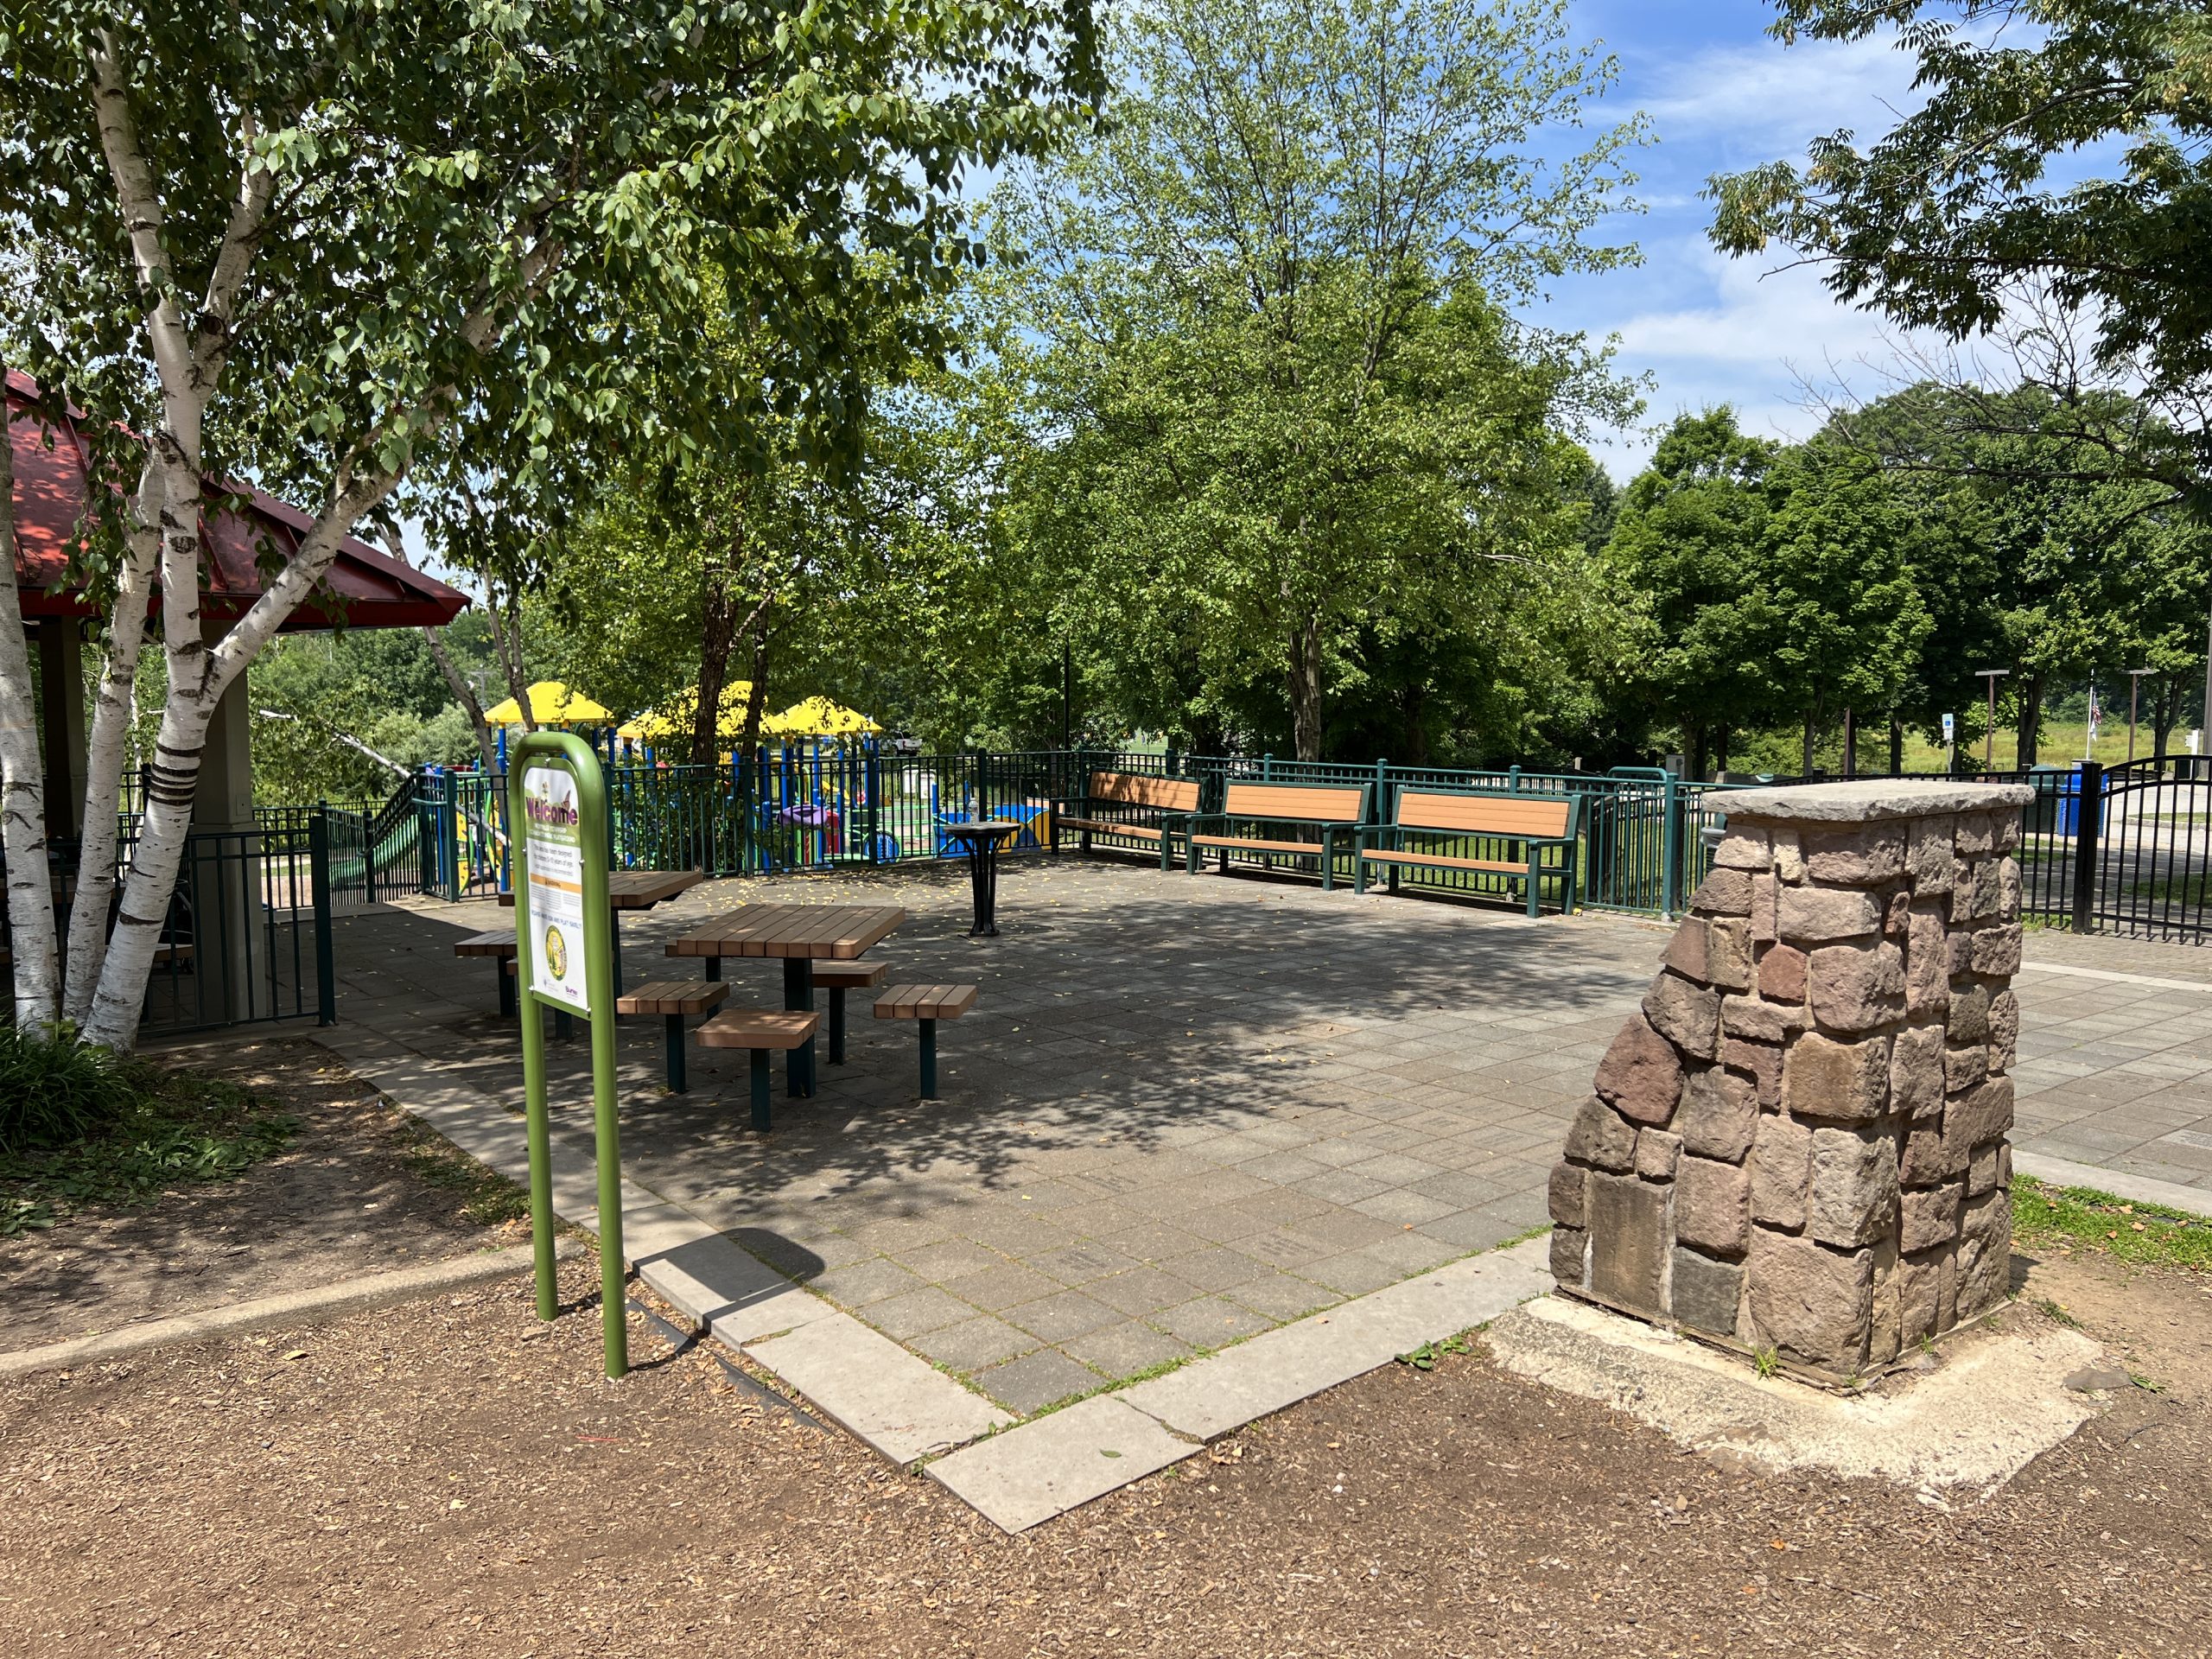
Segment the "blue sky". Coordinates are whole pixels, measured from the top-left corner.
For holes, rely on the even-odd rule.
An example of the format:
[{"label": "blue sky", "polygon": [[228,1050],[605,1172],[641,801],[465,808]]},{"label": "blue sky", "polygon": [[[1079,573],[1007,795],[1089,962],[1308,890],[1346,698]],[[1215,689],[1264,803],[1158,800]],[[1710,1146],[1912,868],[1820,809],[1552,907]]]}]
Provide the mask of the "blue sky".
[{"label": "blue sky", "polygon": [[[1711,207],[1698,196],[1710,175],[1802,153],[1809,137],[1847,126],[1866,139],[1886,130],[1908,102],[1912,59],[1881,41],[1783,46],[1765,34],[1772,9],[1745,0],[1577,0],[1573,14],[1580,35],[1601,41],[1619,59],[1619,81],[1603,107],[1620,116],[1637,108],[1649,115],[1657,142],[1639,153],[1644,214],[1620,220],[1615,234],[1638,242],[1645,257],[1641,268],[1565,282],[1531,321],[1619,339],[1621,367],[1649,377],[1645,423],[1661,424],[1680,410],[1726,402],[1736,406],[1749,429],[1771,436],[1802,436],[1817,426],[1801,382],[1831,380],[1830,363],[1853,368],[1891,361],[1888,329],[1879,319],[1834,303],[1812,270],[1777,270],[1781,257],[1728,261],[1705,239]],[[1621,482],[1647,459],[1654,439],[1647,430],[1592,435],[1595,450]]]}]

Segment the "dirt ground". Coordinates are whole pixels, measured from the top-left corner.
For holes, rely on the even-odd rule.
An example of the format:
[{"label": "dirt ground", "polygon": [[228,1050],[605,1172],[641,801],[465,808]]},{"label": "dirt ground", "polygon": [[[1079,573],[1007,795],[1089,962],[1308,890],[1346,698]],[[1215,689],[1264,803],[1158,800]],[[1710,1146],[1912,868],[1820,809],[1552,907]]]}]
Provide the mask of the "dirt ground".
[{"label": "dirt ground", "polygon": [[1422,1371],[1392,1366],[1253,1427],[1202,1457],[1012,1540],[924,1479],[895,1474],[843,1434],[808,1427],[633,1319],[640,1369],[620,1385],[599,1381],[588,1262],[568,1269],[578,1308],[548,1331],[532,1322],[522,1281],[286,1334],[175,1350],[0,1389],[0,1652],[30,1655],[2203,1655],[2212,1604],[2204,1542],[2212,1528],[2212,1325],[2203,1277],[2057,1259],[2032,1265],[2014,1320],[2056,1303],[2146,1380],[1995,1494],[1939,1510],[1881,1484],[1729,1473],[1605,1410],[1501,1373],[1477,1351]]},{"label": "dirt ground", "polygon": [[65,1216],[54,1227],[0,1238],[0,1351],[9,1351],[281,1291],[312,1287],[372,1272],[445,1258],[526,1236],[483,1226],[463,1212],[478,1191],[451,1151],[348,1074],[327,1052],[311,1043],[281,1040],[203,1047],[163,1057],[249,1088],[298,1121],[298,1132],[282,1152],[226,1180],[174,1185],[149,1205],[100,1205]]}]

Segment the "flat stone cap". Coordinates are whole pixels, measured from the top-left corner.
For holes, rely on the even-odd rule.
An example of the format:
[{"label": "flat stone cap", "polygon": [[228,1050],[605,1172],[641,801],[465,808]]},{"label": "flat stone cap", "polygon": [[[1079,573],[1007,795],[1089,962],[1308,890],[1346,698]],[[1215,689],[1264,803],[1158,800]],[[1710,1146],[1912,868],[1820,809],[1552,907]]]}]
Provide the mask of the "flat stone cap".
[{"label": "flat stone cap", "polygon": [[1706,798],[1709,806],[1724,813],[1729,821],[1857,823],[2018,808],[2034,799],[2035,791],[2025,785],[1990,785],[1940,780],[1878,779],[1714,792]]}]

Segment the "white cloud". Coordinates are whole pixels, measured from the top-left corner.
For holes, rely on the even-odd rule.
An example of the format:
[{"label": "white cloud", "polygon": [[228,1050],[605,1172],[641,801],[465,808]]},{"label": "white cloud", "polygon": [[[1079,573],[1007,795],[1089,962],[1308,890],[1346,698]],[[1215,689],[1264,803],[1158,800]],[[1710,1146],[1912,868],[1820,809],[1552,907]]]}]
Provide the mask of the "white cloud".
[{"label": "white cloud", "polygon": [[1653,119],[1662,145],[1675,136],[1705,143],[1732,140],[1779,155],[1801,151],[1807,137],[1847,127],[1863,134],[1885,130],[1922,101],[1910,87],[1916,60],[1884,37],[1847,42],[1802,42],[1785,49],[1779,42],[1710,48],[1662,64],[1637,99]]}]

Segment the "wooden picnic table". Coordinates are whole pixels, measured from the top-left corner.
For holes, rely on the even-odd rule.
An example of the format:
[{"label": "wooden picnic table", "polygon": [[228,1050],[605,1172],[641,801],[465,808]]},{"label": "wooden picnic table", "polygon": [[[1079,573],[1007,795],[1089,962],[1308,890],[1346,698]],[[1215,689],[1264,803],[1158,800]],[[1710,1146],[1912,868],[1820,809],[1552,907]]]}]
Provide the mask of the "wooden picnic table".
[{"label": "wooden picnic table", "polygon": [[[707,878],[702,871],[647,870],[624,869],[608,872],[609,907],[615,911],[648,910],[703,881]],[[499,893],[499,904],[512,908],[516,899],[512,890]]]},{"label": "wooden picnic table", "polygon": [[[814,1005],[810,964],[817,960],[854,960],[892,933],[907,919],[906,911],[896,906],[757,904],[741,905],[666,945],[670,957],[705,958],[705,977],[720,980],[724,957],[776,958],[783,961],[786,1010],[811,1012]],[[816,1086],[815,1040],[810,1037],[786,1058],[788,1094],[811,1096]]]}]

